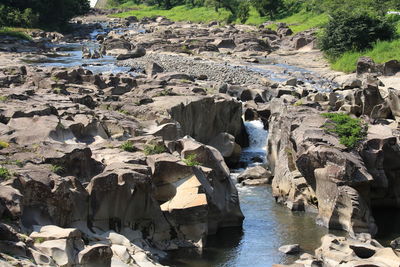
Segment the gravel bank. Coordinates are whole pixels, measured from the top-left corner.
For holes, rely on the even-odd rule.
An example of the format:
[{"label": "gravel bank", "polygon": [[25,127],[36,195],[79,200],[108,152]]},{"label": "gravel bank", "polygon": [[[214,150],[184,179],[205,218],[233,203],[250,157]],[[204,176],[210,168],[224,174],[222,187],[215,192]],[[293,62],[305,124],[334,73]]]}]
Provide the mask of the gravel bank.
[{"label": "gravel bank", "polygon": [[120,66],[127,66],[143,70],[148,62],[155,62],[164,68],[167,72],[179,72],[195,76],[206,75],[210,81],[224,82],[232,84],[260,84],[260,80],[261,76],[251,70],[247,70],[242,67],[231,66],[226,64],[213,62],[208,60],[203,60],[199,58],[178,55],[162,54],[154,54],[150,53],[143,57],[135,59],[130,59],[116,63]]}]

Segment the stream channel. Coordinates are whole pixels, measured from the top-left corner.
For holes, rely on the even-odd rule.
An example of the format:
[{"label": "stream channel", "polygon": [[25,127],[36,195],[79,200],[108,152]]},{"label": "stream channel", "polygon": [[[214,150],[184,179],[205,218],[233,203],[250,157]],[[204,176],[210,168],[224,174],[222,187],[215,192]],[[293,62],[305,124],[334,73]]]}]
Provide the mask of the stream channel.
[{"label": "stream channel", "polygon": [[[231,229],[225,229],[208,238],[206,246],[201,254],[193,251],[181,250],[171,253],[167,263],[171,266],[210,267],[245,267],[249,266],[256,267],[264,267],[279,263],[284,264],[293,263],[299,255],[291,256],[278,252],[278,247],[289,244],[300,244],[302,251],[312,253],[320,244],[320,238],[328,232],[326,228],[319,226],[315,223],[315,216],[299,212],[292,212],[288,209],[276,203],[272,195],[270,186],[244,187],[238,184],[237,186],[239,193],[241,208],[245,216],[243,230]],[[41,66],[66,67],[81,66],[95,73],[109,73],[128,72],[130,68],[117,66],[115,58],[111,56],[105,56],[99,59],[82,59],[82,45],[84,45],[92,50],[100,48],[95,39],[96,35],[102,32],[96,31],[91,34],[92,41],[82,44],[76,43],[60,44],[54,45],[65,53],[63,57],[50,57],[46,60],[35,64]],[[254,121],[244,123],[250,139],[250,147],[242,151],[242,160],[249,167],[259,164],[265,164],[267,147],[267,133],[261,121]],[[322,88],[327,81],[322,79],[315,81],[308,78],[312,73],[307,70],[287,65],[272,65],[267,62],[242,66],[269,78],[281,82],[289,79],[294,71],[304,76],[304,81]],[[243,169],[238,170],[231,170],[233,180]],[[254,162],[254,158],[262,158],[264,162],[260,163]],[[131,75],[136,76],[132,71]]]}]

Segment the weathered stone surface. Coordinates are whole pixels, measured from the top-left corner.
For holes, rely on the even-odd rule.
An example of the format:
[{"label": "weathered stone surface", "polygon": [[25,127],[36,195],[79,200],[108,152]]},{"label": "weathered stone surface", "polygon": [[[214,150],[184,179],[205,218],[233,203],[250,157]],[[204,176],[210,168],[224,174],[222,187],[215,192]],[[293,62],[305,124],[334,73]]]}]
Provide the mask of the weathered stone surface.
[{"label": "weathered stone surface", "polygon": [[346,152],[337,138],[325,132],[322,128],[326,120],[314,110],[309,108],[297,108],[282,104],[278,101],[272,101],[271,106],[272,115],[270,121],[268,145],[269,149],[268,156],[268,164],[274,176],[272,184],[274,196],[280,201],[285,203],[290,207],[302,210],[313,208],[314,204],[318,203],[319,219],[322,224],[330,228],[346,230],[350,232],[367,232],[376,233],[376,228],[369,204],[369,193],[368,189],[374,179],[368,172],[361,157],[353,153]]},{"label": "weathered stone surface", "polygon": [[217,135],[224,132],[228,133],[234,136],[236,142],[243,147],[247,146],[247,137],[241,117],[242,115],[242,108],[240,103],[226,99],[217,99],[209,97],[205,97],[197,101],[190,102],[185,105],[181,104],[171,108],[170,113],[172,118],[180,123],[184,135],[189,135],[198,141],[207,144]]},{"label": "weathered stone surface", "polygon": [[286,254],[295,254],[300,252],[300,248],[299,244],[294,244],[290,245],[287,245],[281,246],[278,250],[283,253]]}]

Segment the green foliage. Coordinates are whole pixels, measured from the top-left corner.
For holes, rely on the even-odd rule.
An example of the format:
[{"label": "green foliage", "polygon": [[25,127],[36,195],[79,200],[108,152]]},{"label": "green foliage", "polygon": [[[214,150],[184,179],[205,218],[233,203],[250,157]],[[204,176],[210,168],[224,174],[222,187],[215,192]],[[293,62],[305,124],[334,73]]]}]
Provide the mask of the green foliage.
[{"label": "green foliage", "polygon": [[385,19],[377,17],[373,17],[366,14],[342,13],[337,13],[331,17],[323,33],[320,38],[320,44],[321,48],[329,58],[336,58],[338,57],[347,51],[361,51],[372,47],[373,44],[378,41],[389,40],[393,38],[395,34],[395,28],[393,24],[387,22]]},{"label": "green foliage", "polygon": [[2,141],[0,141],[0,149],[7,148],[9,147],[9,143]]},{"label": "green foliage", "polygon": [[346,146],[347,148],[351,149],[355,148],[366,136],[368,127],[365,123],[364,125],[360,119],[353,118],[348,115],[344,113],[324,113],[321,115],[327,118],[332,122],[324,124],[324,127],[327,132],[336,133],[339,137],[340,143]]},{"label": "green foliage", "polygon": [[1,167],[0,168],[0,179],[6,180],[10,179],[12,175],[11,174],[7,168]]},{"label": "green foliage", "polygon": [[128,141],[125,142],[119,147],[123,150],[129,152],[135,152],[136,150],[136,148],[134,146],[133,142],[132,142],[128,140]]},{"label": "green foliage", "polygon": [[149,17],[164,16],[174,21],[181,21],[204,22],[209,22],[214,21],[227,22],[230,15],[230,12],[224,9],[220,9],[216,11],[207,7],[200,7],[192,8],[189,6],[177,6],[169,10],[160,9],[156,6],[135,5],[129,7],[136,9],[130,11],[117,14],[113,15],[113,17],[124,17],[135,16],[139,19],[145,17]]},{"label": "green foliage", "polygon": [[241,23],[245,23],[248,19],[250,14],[250,6],[248,2],[246,1],[244,1],[239,4],[237,12],[237,16]]},{"label": "green foliage", "polygon": [[51,167],[51,171],[59,175],[63,174],[65,172],[65,168],[59,165],[52,165]]},{"label": "green foliage", "polygon": [[148,144],[144,147],[144,151],[145,155],[151,155],[160,154],[166,152],[166,150],[165,146],[156,144]]},{"label": "green foliage", "polygon": [[45,28],[56,29],[64,28],[66,24],[72,17],[85,14],[90,10],[89,0],[34,0],[36,1],[28,0],[2,0],[2,4],[0,6],[0,26],[9,26],[28,27],[41,26]]},{"label": "green foliage", "polygon": [[280,9],[283,8],[284,4],[283,0],[251,0],[253,6],[257,9],[261,16],[269,15],[270,19],[275,19]]},{"label": "green foliage", "polygon": [[32,37],[27,33],[26,33],[25,29],[19,28],[1,27],[0,28],[0,35],[7,36],[15,37],[24,40],[32,40]]},{"label": "green foliage", "polygon": [[197,166],[201,164],[197,161],[197,155],[195,154],[191,154],[187,155],[183,161],[187,166]]}]

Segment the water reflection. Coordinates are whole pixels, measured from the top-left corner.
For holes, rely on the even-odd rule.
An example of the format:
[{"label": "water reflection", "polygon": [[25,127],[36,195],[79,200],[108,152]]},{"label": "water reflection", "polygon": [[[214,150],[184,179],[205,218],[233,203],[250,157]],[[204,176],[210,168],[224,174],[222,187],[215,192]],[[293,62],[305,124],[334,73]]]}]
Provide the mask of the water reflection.
[{"label": "water reflection", "polygon": [[279,246],[289,244],[298,243],[304,251],[312,253],[316,248],[320,246],[320,238],[329,231],[328,230],[315,224],[315,217],[309,214],[301,213],[293,213],[285,207],[276,204],[272,195],[270,187],[266,186],[259,187],[238,187],[240,195],[242,209],[246,217],[243,226],[243,231],[235,229],[226,229],[219,231],[217,235],[210,237],[202,255],[185,251],[181,251],[172,253],[168,262],[171,266],[200,267],[220,267],[245,266],[263,267],[278,263],[285,264],[293,263],[298,257],[283,254],[278,251]]}]

